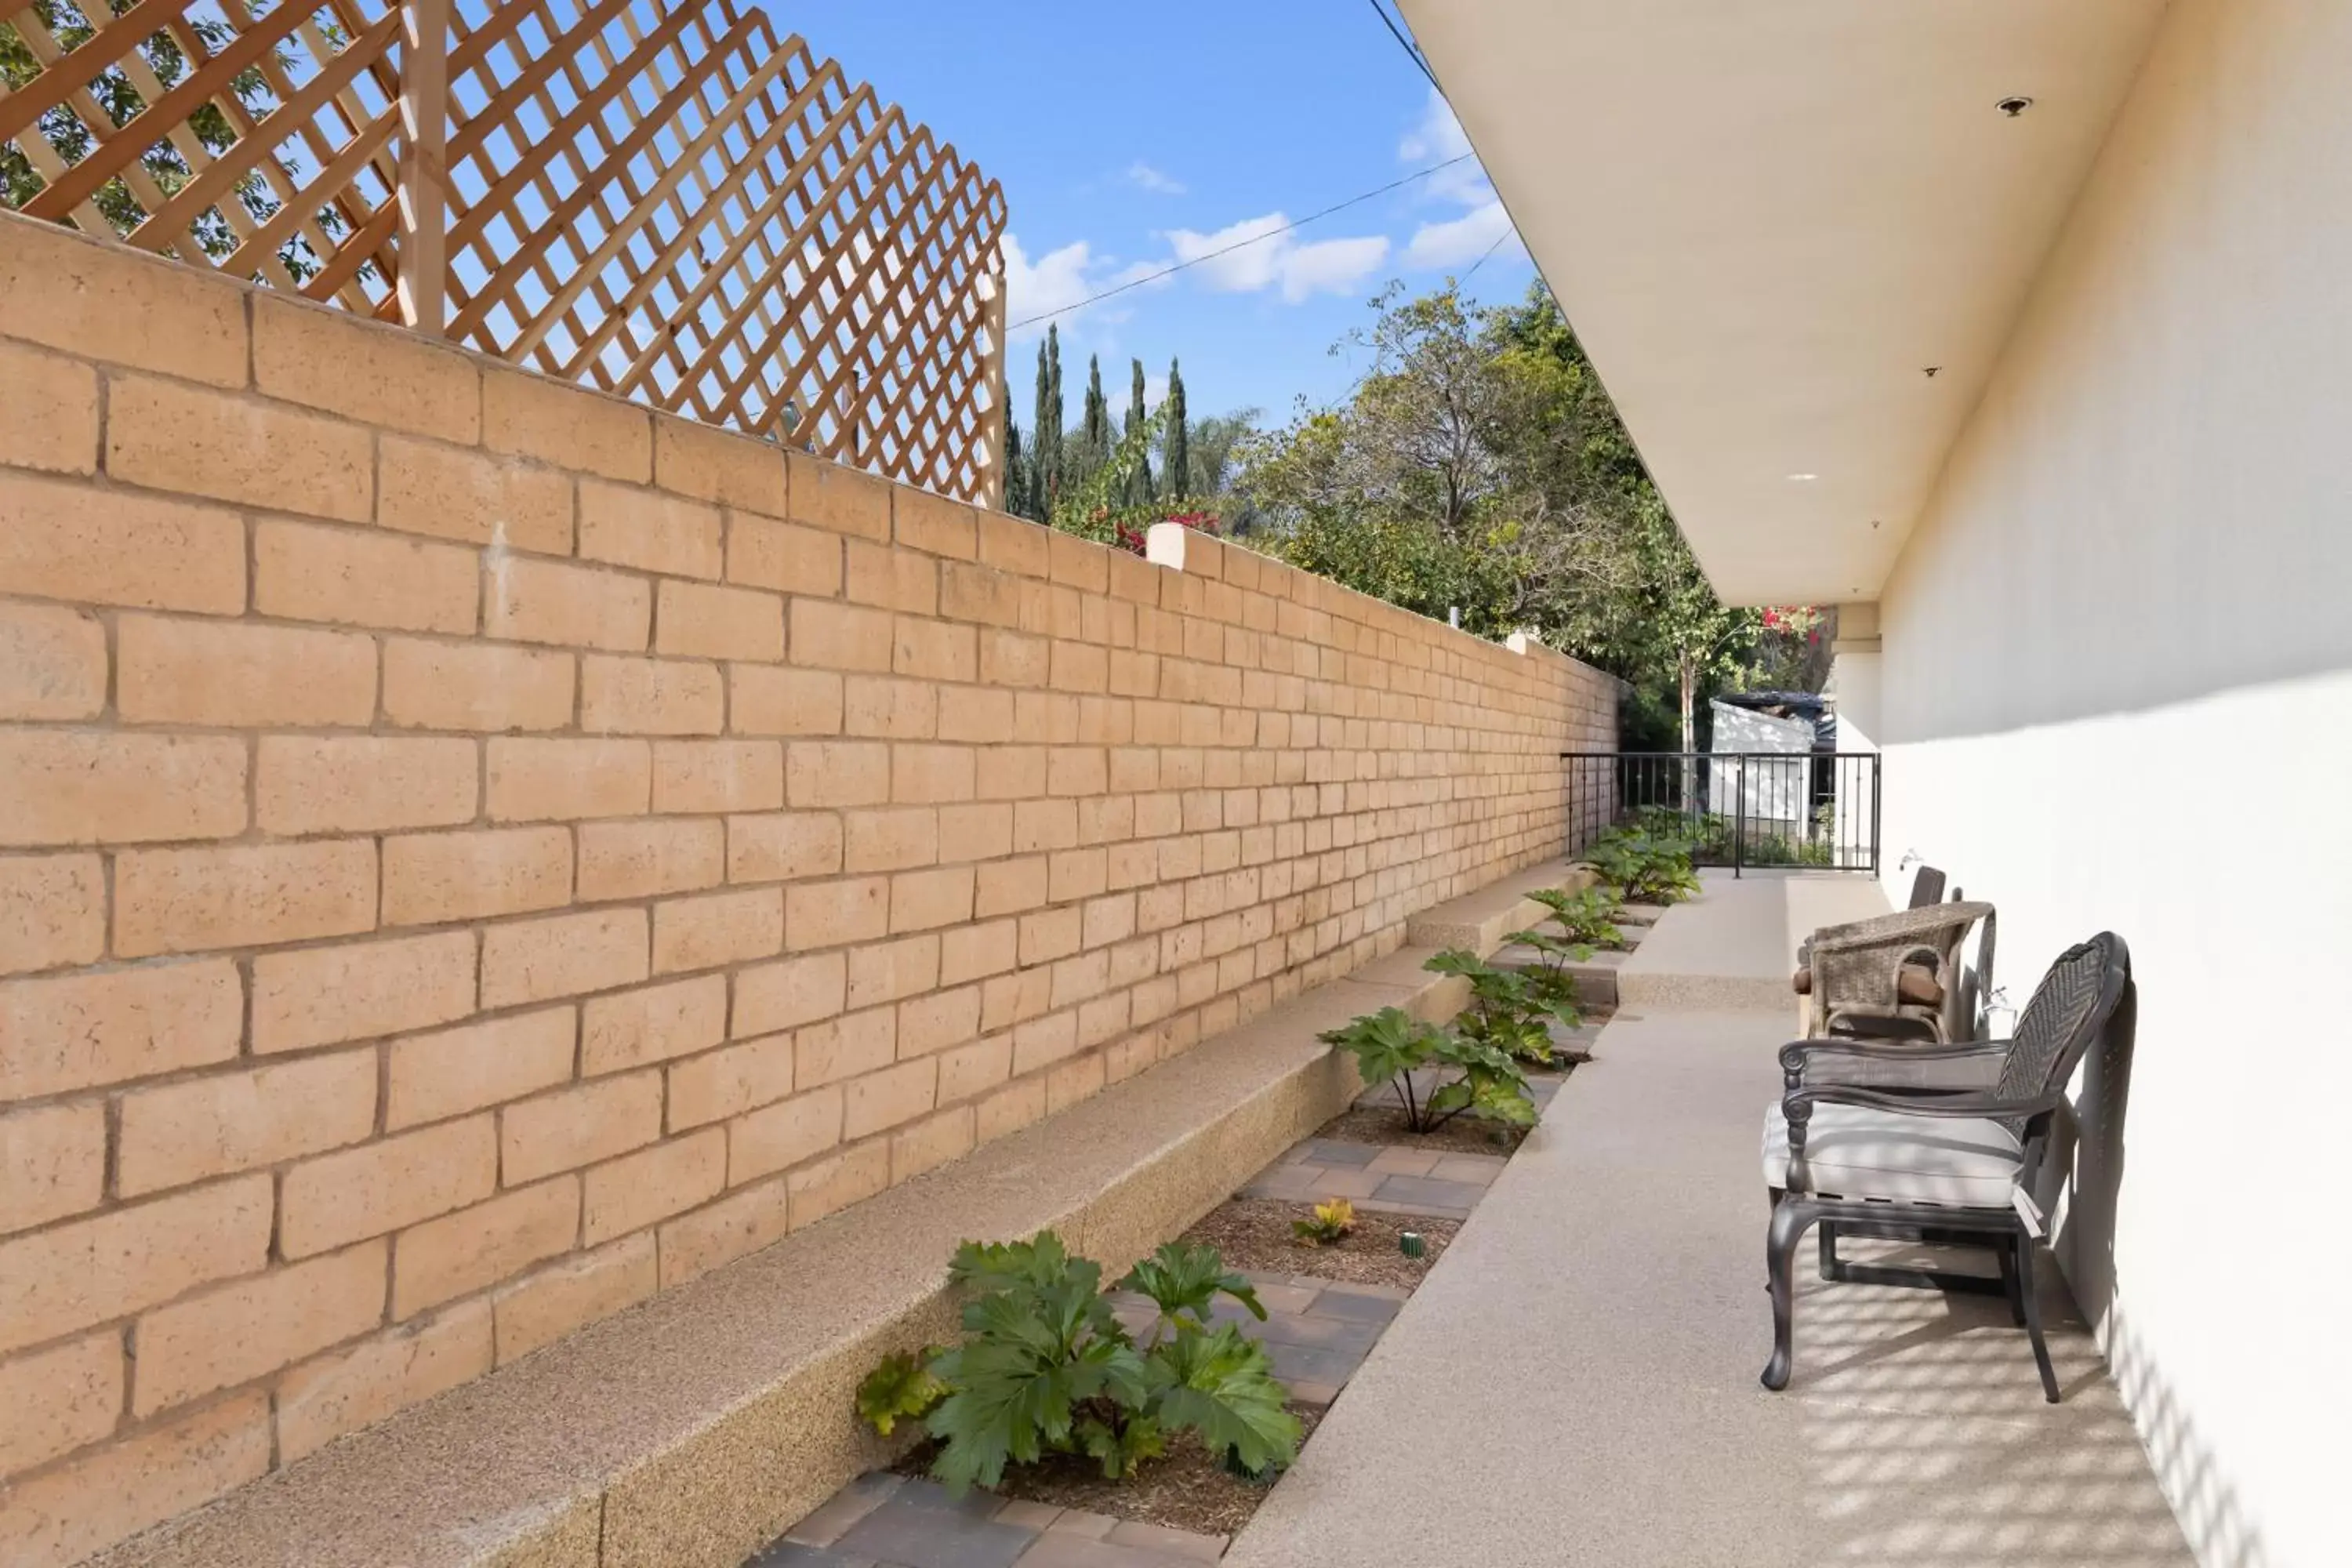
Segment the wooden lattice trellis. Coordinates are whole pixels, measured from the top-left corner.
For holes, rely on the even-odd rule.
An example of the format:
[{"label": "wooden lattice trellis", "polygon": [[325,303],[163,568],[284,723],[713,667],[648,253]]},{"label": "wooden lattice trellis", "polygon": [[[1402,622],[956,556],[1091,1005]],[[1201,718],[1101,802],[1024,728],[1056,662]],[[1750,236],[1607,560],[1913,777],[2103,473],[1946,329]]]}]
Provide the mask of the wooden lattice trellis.
[{"label": "wooden lattice trellis", "polygon": [[498,356],[693,417],[760,434],[950,495],[1000,499],[1003,410],[1002,189],[919,124],[730,0],[0,0],[0,171],[9,205],[145,248],[467,342]]}]

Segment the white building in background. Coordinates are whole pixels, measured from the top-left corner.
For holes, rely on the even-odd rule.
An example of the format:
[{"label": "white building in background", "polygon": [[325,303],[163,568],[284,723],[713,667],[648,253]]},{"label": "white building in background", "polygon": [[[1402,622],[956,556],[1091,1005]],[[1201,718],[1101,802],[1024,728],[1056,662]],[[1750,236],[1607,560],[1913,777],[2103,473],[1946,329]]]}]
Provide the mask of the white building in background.
[{"label": "white building in background", "polygon": [[[1718,592],[1743,605],[1839,603],[1842,743],[1882,748],[1885,874],[1911,848],[2000,908],[2000,970],[2019,995],[2063,946],[2106,928],[2127,938],[2137,980],[2134,1023],[2076,1086],[2083,1131],[2059,1230],[2060,1255],[2200,1559],[2216,1568],[2352,1563],[2352,1507],[2342,1478],[2352,1404],[2352,1258],[2344,1246],[2352,1049],[2334,985],[2352,948],[2352,838],[2342,831],[2342,781],[2352,763],[2352,5],[2310,0],[1401,0],[1428,60]],[[2025,1528],[2056,1527],[2092,1477],[2052,1479],[2056,1500]]]},{"label": "white building in background", "polygon": [[1709,761],[1709,811],[1728,825],[1742,825],[1749,841],[1769,835],[1794,844],[1805,837],[1810,821],[1817,728],[1811,720],[1779,717],[1717,699],[1711,702],[1710,752],[1721,759]]}]

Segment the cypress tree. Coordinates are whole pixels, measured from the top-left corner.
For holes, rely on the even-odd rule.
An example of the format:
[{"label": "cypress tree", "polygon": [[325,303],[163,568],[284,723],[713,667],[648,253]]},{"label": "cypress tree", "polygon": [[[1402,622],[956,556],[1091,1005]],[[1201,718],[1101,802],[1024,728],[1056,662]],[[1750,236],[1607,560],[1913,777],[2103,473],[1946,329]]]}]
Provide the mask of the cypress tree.
[{"label": "cypress tree", "polygon": [[1163,486],[1171,499],[1189,496],[1192,492],[1189,461],[1189,436],[1184,389],[1179,363],[1172,358],[1166,401],[1166,428],[1164,434]]},{"label": "cypress tree", "polygon": [[1037,509],[1050,486],[1050,476],[1046,466],[1050,456],[1050,432],[1054,427],[1049,416],[1048,397],[1050,392],[1046,339],[1041,339],[1038,345],[1033,404],[1033,442],[1030,464],[1034,481],[1028,496],[1034,509],[1022,514],[1043,521]]},{"label": "cypress tree", "polygon": [[1081,426],[1081,439],[1087,472],[1090,475],[1100,468],[1111,447],[1106,398],[1103,394],[1097,355],[1089,355],[1089,376]]},{"label": "cypress tree", "polygon": [[1063,488],[1063,404],[1057,325],[1049,325],[1048,336],[1040,343],[1028,491],[1030,509],[1026,515],[1040,522],[1050,522],[1053,508]]},{"label": "cypress tree", "polygon": [[1008,418],[1004,448],[1004,472],[1001,506],[1010,516],[1029,516],[1027,466],[1022,449],[1020,428],[1017,422]]},{"label": "cypress tree", "polygon": [[[1126,417],[1123,434],[1130,436],[1142,426],[1148,417],[1145,402],[1145,374],[1139,358],[1131,360],[1130,405]],[[1129,478],[1129,499],[1134,504],[1148,504],[1153,498],[1152,477],[1147,454],[1138,454],[1136,472]]]}]

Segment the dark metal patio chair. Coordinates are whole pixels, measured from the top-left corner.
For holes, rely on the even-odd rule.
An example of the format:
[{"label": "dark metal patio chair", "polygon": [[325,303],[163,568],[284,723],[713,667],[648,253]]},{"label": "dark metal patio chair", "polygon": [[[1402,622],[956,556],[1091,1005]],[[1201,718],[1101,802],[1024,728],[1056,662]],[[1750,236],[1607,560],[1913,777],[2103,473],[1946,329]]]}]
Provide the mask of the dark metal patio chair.
[{"label": "dark metal patio chair", "polygon": [[[1822,1273],[1832,1280],[2005,1293],[2016,1321],[2027,1329],[2047,1400],[2061,1397],[2042,1334],[2032,1269],[2039,1229],[2026,1219],[2032,1180],[2042,1163],[2054,1118],[2066,1106],[2065,1085],[2121,1002],[2130,976],[2127,949],[2122,938],[2107,931],[2061,954],[2037,988],[2011,1040],[1931,1047],[1847,1039],[1808,1039],[1781,1047],[1785,1095],[1768,1110],[1762,1154],[1772,1206],[1767,1258],[1776,1342],[1761,1382],[1774,1391],[1786,1387],[1791,1371],[1794,1256],[1805,1231],[1820,1222],[1842,1235],[1992,1247],[2000,1258],[2000,1279],[1926,1268],[1896,1268],[1841,1263],[1824,1235]],[[1990,1089],[1956,1092],[1879,1088],[1822,1081],[1821,1066],[1889,1058],[1998,1061],[1999,1075]]]}]

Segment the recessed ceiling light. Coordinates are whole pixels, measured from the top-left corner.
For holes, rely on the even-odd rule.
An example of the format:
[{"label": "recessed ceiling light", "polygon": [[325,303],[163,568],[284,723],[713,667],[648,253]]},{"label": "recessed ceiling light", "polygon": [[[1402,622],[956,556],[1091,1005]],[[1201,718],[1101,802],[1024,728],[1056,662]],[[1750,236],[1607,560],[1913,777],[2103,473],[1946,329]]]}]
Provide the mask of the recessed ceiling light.
[{"label": "recessed ceiling light", "polygon": [[2004,116],[2014,119],[2021,116],[2035,103],[2032,96],[2013,95],[2000,100],[1996,106]]},{"label": "recessed ceiling light", "polygon": [[1811,482],[1818,479],[1819,476],[1815,473],[1810,472],[1795,472],[1786,476],[1790,482]]}]

